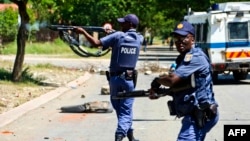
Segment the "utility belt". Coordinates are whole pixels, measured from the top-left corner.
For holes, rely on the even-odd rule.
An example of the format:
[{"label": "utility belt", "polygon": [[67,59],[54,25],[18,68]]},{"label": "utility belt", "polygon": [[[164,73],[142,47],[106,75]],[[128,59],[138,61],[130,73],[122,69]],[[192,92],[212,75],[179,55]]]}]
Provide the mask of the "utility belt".
[{"label": "utility belt", "polygon": [[[127,71],[120,71],[118,72],[109,72],[109,75],[112,76],[120,76],[124,75]],[[132,70],[131,69],[131,71],[132,71]]]},{"label": "utility belt", "polygon": [[112,72],[106,71],[106,75],[108,82],[110,79],[110,77],[117,76],[123,79],[128,80],[132,80],[134,83],[134,88],[136,85],[137,81],[138,71],[136,70],[124,70],[126,71],[122,71]]},{"label": "utility belt", "polygon": [[[190,115],[194,118],[196,124],[199,128],[203,128],[205,126],[206,122],[207,122],[215,117],[217,113],[217,106],[218,108],[217,104],[212,104],[206,103],[200,106],[201,107],[194,106],[194,109],[192,111]],[[168,107],[170,115],[173,116],[177,116],[177,114],[173,101],[171,101],[171,100],[167,102]],[[185,116],[184,114],[183,116]]]}]

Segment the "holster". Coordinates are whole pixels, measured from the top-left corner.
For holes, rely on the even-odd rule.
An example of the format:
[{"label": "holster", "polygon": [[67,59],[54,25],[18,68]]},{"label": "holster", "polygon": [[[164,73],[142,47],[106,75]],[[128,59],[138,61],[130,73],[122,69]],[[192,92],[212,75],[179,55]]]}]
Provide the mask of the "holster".
[{"label": "holster", "polygon": [[169,111],[170,115],[173,116],[177,115],[174,105],[174,102],[171,100],[170,99],[167,103],[167,104]]},{"label": "holster", "polygon": [[200,108],[196,107],[195,108],[192,117],[193,115],[196,124],[199,128],[203,128],[205,126],[206,122],[207,122],[216,116],[217,112],[217,105],[215,104],[210,104],[205,107]]},{"label": "holster", "polygon": [[134,84],[134,88],[135,88],[137,83],[138,71],[136,70],[126,70],[125,73],[125,79],[128,80],[132,80]]},{"label": "holster", "polygon": [[128,80],[133,80],[134,72],[134,70],[126,70],[124,74],[125,74],[125,79]]},{"label": "holster", "polygon": [[138,75],[138,71],[137,70],[133,70],[133,77],[134,89],[136,87]]},{"label": "holster", "polygon": [[110,75],[109,71],[107,71],[105,72],[107,80],[109,81],[110,79]]}]

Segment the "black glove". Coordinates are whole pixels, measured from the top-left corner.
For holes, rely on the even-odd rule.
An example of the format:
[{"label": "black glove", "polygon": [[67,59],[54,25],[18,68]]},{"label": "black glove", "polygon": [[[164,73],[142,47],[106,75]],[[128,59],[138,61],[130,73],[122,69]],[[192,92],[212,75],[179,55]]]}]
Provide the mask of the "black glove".
[{"label": "black glove", "polygon": [[161,85],[161,84],[156,81],[160,79],[158,77],[154,79],[151,83],[151,89],[152,89],[156,92],[157,92],[159,88]]}]

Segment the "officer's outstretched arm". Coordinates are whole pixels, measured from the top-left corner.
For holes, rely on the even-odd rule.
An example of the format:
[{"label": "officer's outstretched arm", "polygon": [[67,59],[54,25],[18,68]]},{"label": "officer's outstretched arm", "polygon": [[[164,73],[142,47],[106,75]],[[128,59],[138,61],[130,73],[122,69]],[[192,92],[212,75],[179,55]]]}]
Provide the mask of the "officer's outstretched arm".
[{"label": "officer's outstretched arm", "polygon": [[98,47],[102,45],[100,40],[96,39],[92,36],[84,29],[80,27],[76,27],[75,26],[74,31],[79,34],[83,34],[86,38],[93,46]]}]

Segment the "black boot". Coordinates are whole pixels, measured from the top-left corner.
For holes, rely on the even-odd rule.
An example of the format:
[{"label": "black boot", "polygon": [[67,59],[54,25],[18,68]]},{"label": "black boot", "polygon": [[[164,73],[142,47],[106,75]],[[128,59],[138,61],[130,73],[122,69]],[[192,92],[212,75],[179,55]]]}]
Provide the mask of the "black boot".
[{"label": "black boot", "polygon": [[115,141],[122,141],[124,137],[121,135],[116,135],[115,137]]},{"label": "black boot", "polygon": [[133,132],[129,132],[127,135],[127,136],[129,140],[130,141],[139,141],[139,140],[134,138]]}]

